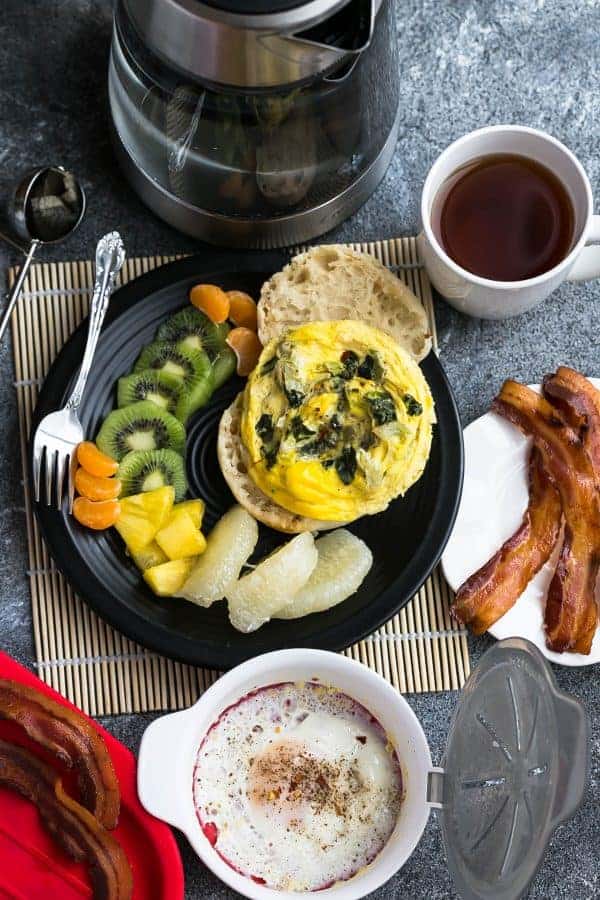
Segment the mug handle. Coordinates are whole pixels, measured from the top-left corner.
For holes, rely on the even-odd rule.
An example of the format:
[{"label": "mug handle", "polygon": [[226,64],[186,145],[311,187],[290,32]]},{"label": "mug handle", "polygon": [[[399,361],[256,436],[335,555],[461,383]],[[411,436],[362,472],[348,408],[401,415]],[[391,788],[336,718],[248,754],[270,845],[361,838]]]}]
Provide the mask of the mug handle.
[{"label": "mug handle", "polygon": [[600,277],[600,215],[593,215],[591,221],[590,228],[586,245],[581,252],[576,260],[567,277],[567,281],[585,281],[594,279]]}]

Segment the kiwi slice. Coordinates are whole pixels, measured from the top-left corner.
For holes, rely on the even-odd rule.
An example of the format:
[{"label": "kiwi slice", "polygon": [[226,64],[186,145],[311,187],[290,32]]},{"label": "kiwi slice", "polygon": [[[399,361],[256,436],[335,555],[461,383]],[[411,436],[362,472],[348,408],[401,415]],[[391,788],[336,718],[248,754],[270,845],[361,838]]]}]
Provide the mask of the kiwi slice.
[{"label": "kiwi slice", "polygon": [[237,364],[237,359],[235,353],[229,346],[225,345],[219,352],[212,362],[214,378],[214,389],[217,389],[235,373]]},{"label": "kiwi slice", "polygon": [[117,476],[121,480],[122,486],[121,497],[128,496],[170,485],[175,488],[175,503],[183,500],[187,492],[187,483],[184,462],[180,454],[170,449],[155,449],[151,450],[138,450],[129,453],[121,460]]},{"label": "kiwi slice", "polygon": [[119,408],[145,400],[149,401],[173,414],[182,389],[181,380],[176,376],[157,370],[148,369],[120,378],[118,383],[117,402]]},{"label": "kiwi slice", "polygon": [[225,344],[225,339],[230,327],[225,323],[218,325],[214,323],[201,311],[190,306],[173,315],[162,324],[158,330],[156,338],[160,341],[170,342],[194,350],[201,350],[207,353],[212,361]]},{"label": "kiwi slice", "polygon": [[148,399],[111,412],[104,421],[96,438],[97,445],[102,452],[119,461],[131,451],[168,449],[183,453],[185,445],[185,428],[180,420]]},{"label": "kiwi slice", "polygon": [[151,369],[164,372],[179,377],[183,384],[182,390],[175,408],[175,414],[183,423],[198,409],[208,402],[214,389],[214,375],[208,355],[203,351],[193,350],[178,344],[158,341],[150,345],[143,350],[134,368],[135,372]]}]

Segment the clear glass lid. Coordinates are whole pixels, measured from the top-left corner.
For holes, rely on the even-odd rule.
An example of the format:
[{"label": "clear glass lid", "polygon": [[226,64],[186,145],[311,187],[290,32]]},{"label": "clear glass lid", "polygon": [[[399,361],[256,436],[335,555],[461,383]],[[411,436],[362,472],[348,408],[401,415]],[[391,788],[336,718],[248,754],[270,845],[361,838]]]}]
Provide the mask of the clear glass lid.
[{"label": "clear glass lid", "polygon": [[559,691],[549,666],[535,646],[524,640],[513,638],[500,642],[487,652],[464,688],[449,733],[443,773],[432,773],[432,793],[440,803],[440,816],[448,864],[458,892],[464,900],[513,900],[521,896],[538,868],[552,832],[560,822],[572,815],[581,803],[587,779],[588,730],[584,709],[577,700]]}]

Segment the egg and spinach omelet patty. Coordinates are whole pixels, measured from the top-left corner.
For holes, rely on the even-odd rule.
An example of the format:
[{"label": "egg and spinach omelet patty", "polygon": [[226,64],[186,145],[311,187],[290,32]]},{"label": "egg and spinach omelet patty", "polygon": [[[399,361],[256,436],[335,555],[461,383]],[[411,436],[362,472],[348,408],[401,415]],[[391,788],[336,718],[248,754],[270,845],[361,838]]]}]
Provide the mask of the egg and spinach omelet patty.
[{"label": "egg and spinach omelet patty", "polygon": [[418,480],[429,457],[435,413],[431,392],[417,363],[388,335],[359,321],[347,320],[309,323],[293,329],[266,345],[243,394],[241,438],[249,458],[249,476],[262,492],[284,508],[299,515],[325,521],[349,522],[363,515],[380,512]]}]

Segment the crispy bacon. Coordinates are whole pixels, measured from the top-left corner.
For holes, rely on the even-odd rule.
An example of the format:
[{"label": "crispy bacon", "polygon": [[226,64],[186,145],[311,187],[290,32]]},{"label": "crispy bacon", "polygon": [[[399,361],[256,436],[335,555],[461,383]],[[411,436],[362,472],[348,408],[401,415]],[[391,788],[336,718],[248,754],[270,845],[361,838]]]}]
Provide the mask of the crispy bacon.
[{"label": "crispy bacon", "polygon": [[110,756],[102,738],[95,728],[78,712],[58,703],[34,689],[18,682],[0,679],[0,718],[9,720],[21,726],[30,738],[70,768],[74,768],[77,772],[82,804],[107,828],[114,828],[118,820],[120,801],[119,786]]},{"label": "crispy bacon", "polygon": [[544,469],[540,452],[533,446],[529,462],[529,502],[520,526],[491,559],[467,579],[457,592],[451,613],[461,623],[468,626],[477,635],[484,633],[515,604],[531,579],[542,567],[550,556],[559,536],[561,520],[561,503],[559,495]]},{"label": "crispy bacon", "polygon": [[544,396],[557,408],[570,426],[579,434],[593,465],[598,483],[600,484],[600,393],[581,373],[561,365],[555,374],[545,376],[543,383]]},{"label": "crispy bacon", "polygon": [[560,495],[565,523],[563,543],[557,567],[549,588],[546,604],[545,627],[548,647],[558,653],[567,650],[587,654],[590,650],[597,623],[597,608],[595,600],[595,587],[600,561],[600,501],[592,464],[580,438],[546,399],[525,386],[508,380],[493,404],[493,409],[532,437],[542,456],[544,467],[553,481]]},{"label": "crispy bacon", "polygon": [[126,855],[118,842],[97,820],[90,812],[66,794],[59,775],[48,765],[23,748],[0,739],[0,784],[16,791],[35,804],[45,825],[56,841],[72,858],[89,863],[95,900],[130,900],[132,893],[132,874]]}]

